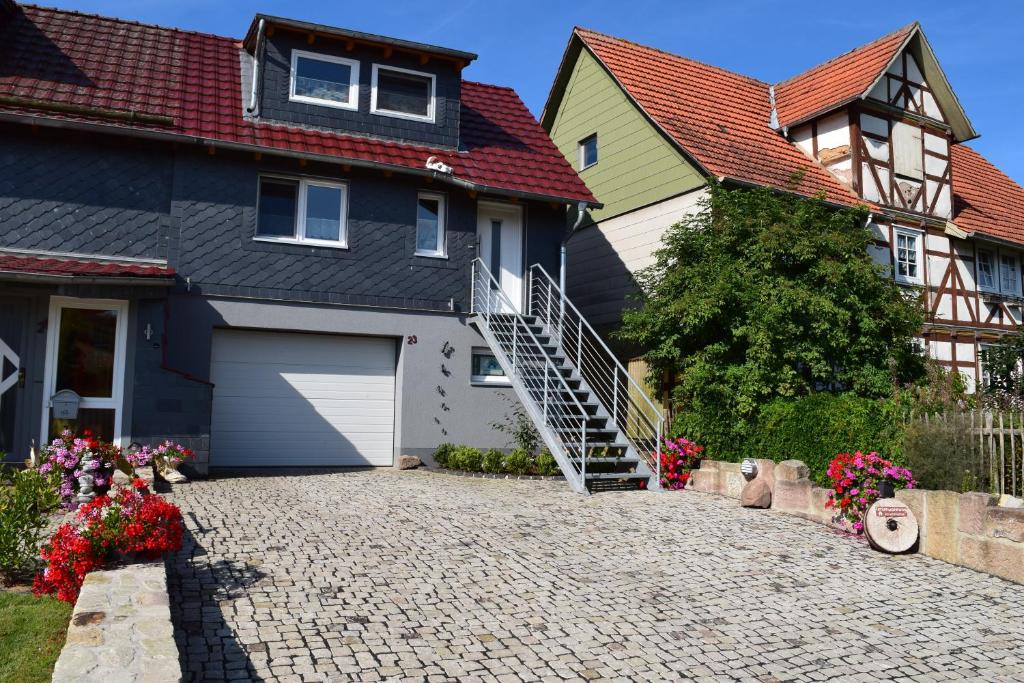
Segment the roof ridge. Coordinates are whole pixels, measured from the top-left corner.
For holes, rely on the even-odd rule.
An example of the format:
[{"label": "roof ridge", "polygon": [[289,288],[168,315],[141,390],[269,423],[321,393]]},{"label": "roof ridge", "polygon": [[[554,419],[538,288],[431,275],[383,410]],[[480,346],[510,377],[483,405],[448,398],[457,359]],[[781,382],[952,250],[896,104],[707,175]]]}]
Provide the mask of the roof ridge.
[{"label": "roof ridge", "polygon": [[55,7],[30,3],[18,3],[17,7],[26,8],[105,21],[110,23],[130,25],[165,31],[171,33],[184,34],[227,41],[241,45],[242,39],[205,32],[128,19],[75,10],[71,10]]},{"label": "roof ridge", "polygon": [[614,40],[665,55],[672,58],[681,60],[708,68],[722,73],[741,78],[766,87],[772,83],[748,75],[706,62],[674,53],[663,49],[640,43],[628,39],[580,26],[574,26],[574,34],[582,31]]},{"label": "roof ridge", "polygon": [[464,84],[487,87],[490,88],[506,90],[516,92],[514,87],[510,86],[482,82],[469,79],[463,79],[462,82]]},{"label": "roof ridge", "polygon": [[789,84],[814,72],[830,65],[859,51],[864,50],[881,42],[903,33],[908,33],[915,27],[920,28],[920,23],[916,20],[909,24],[905,25],[900,28],[870,41],[854,47],[825,61],[812,66],[797,74],[774,84],[777,87]]}]

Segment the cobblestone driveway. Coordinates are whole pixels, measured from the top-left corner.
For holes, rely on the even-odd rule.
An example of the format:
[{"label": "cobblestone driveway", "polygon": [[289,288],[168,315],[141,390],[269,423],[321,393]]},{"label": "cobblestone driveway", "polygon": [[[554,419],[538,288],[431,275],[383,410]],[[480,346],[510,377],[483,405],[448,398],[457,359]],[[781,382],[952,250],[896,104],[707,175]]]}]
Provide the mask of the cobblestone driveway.
[{"label": "cobblestone driveway", "polygon": [[558,483],[492,481],[391,470],[216,479],[182,486],[172,496],[185,513],[191,538],[171,564],[172,601],[184,667],[194,679],[341,680],[676,680],[688,677],[711,680],[1024,680],[1024,587],[923,557],[888,558],[812,523],[775,514],[738,509],[735,501],[699,494],[607,493],[583,499]]}]

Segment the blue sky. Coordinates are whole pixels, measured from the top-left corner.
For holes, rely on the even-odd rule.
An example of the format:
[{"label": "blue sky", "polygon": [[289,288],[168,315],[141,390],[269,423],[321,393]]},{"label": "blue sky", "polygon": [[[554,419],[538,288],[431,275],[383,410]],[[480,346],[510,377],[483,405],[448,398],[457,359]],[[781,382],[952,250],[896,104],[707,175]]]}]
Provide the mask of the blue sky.
[{"label": "blue sky", "polygon": [[970,143],[1018,182],[1024,184],[1024,131],[1020,125],[1024,102],[1024,3],[988,0],[928,0],[837,2],[793,2],[734,0],[722,2],[631,0],[602,0],[567,2],[563,0],[449,0],[442,2],[379,0],[372,2],[331,1],[237,0],[226,2],[196,0],[38,0],[43,4],[232,36],[241,37],[256,11],[474,51],[481,57],[465,71],[465,78],[513,86],[533,112],[539,115],[573,25],[581,25],[770,81],[778,81],[918,19],[981,138]]}]

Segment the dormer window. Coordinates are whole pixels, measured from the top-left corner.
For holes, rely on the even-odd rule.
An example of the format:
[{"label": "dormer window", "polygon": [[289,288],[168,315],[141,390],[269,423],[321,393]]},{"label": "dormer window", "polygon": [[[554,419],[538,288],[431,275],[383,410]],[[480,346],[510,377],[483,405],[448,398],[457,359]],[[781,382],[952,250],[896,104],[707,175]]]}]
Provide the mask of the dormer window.
[{"label": "dormer window", "polygon": [[357,61],[344,58],[293,50],[291,68],[289,100],[353,110],[358,108],[358,83],[359,65]]},{"label": "dormer window", "polygon": [[372,71],[371,112],[380,115],[424,121],[433,122],[435,118],[435,76],[431,74],[375,64]]}]

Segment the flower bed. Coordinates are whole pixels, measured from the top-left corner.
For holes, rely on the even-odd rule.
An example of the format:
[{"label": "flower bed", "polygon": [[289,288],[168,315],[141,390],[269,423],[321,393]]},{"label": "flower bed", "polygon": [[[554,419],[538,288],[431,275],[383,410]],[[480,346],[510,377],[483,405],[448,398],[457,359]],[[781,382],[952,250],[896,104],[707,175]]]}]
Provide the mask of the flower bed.
[{"label": "flower bed", "polygon": [[183,525],[180,509],[159,496],[150,493],[141,479],[134,479],[131,488],[119,488],[112,496],[102,495],[78,508],[74,523],[62,524],[40,553],[47,566],[34,580],[33,591],[36,595],[54,594],[62,601],[74,602],[87,573],[108,564],[117,557],[136,555],[146,558],[157,558],[162,552],[181,549]]},{"label": "flower bed", "polygon": [[704,449],[696,443],[685,438],[681,437],[675,439],[665,438],[660,455],[661,465],[661,487],[666,490],[681,490],[685,488],[690,478],[690,472],[700,466],[701,455]]},{"label": "flower bed", "polygon": [[881,487],[885,484],[892,485],[893,491],[905,488],[913,489],[916,483],[909,469],[896,466],[890,461],[883,458],[876,452],[864,454],[858,451],[852,454],[842,453],[836,456],[828,466],[828,475],[832,489],[824,506],[835,512],[835,521],[843,523],[857,533],[863,533],[863,517],[868,508],[879,499]]},{"label": "flower bed", "polygon": [[534,456],[524,449],[518,448],[506,454],[496,448],[485,451],[468,446],[449,444],[439,445],[432,457],[439,467],[464,472],[489,474],[494,475],[505,474],[519,476],[529,475],[542,476],[554,476],[560,474],[560,469],[555,459],[546,449]]}]

